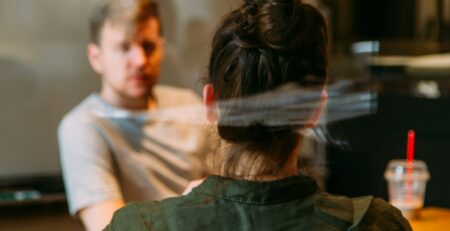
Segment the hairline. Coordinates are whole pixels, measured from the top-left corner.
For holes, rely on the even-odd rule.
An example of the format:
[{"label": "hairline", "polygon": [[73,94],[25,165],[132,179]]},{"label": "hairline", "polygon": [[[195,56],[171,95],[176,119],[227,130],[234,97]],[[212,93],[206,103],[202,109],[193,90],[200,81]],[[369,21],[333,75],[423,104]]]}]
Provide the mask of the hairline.
[{"label": "hairline", "polygon": [[147,24],[149,20],[154,19],[156,20],[158,28],[158,33],[159,37],[162,37],[162,33],[161,22],[156,16],[148,16],[144,21],[138,22],[131,22],[129,23],[125,20],[118,20],[116,21],[109,18],[104,21],[98,32],[97,41],[95,41],[91,39],[90,43],[93,43],[97,45],[100,45],[100,43],[104,29],[107,25],[108,24],[112,26],[117,25],[121,25],[121,24],[128,28],[127,24],[131,24],[133,25],[132,32],[137,34],[139,30],[140,27]]},{"label": "hairline", "polygon": [[[107,23],[122,23],[127,26],[132,26],[135,32],[139,27],[147,22],[152,18],[156,19],[158,26],[158,32],[160,37],[163,37],[163,31],[160,12],[159,9],[159,4],[153,2],[155,9],[151,11],[153,13],[148,14],[142,18],[138,19],[140,14],[135,12],[131,18],[127,19],[115,19],[113,14],[109,11],[110,4],[106,4],[101,6],[97,6],[96,10],[92,13],[90,17],[89,22],[90,37],[89,42],[97,45],[100,43],[102,32],[105,27]],[[105,17],[100,16],[105,9],[106,13],[103,16]]]}]

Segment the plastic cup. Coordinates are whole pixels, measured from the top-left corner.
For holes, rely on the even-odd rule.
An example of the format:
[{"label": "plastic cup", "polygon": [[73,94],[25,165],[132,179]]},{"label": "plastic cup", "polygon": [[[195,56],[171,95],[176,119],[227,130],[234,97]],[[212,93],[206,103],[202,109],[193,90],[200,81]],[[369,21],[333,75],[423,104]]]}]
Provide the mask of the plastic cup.
[{"label": "plastic cup", "polygon": [[406,160],[393,160],[388,163],[384,176],[387,181],[388,185],[389,202],[400,210],[405,217],[409,219],[418,219],[420,216],[420,209],[423,207],[426,184],[430,177],[426,163],[420,160],[415,160],[411,162],[407,162]]}]

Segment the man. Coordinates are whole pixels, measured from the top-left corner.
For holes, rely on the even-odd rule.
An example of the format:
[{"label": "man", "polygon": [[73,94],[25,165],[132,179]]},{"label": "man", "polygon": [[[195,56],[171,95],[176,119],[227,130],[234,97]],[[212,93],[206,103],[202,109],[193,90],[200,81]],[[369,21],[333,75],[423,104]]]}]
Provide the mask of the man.
[{"label": "man", "polygon": [[68,199],[71,214],[80,218],[88,230],[100,230],[108,223],[115,211],[127,202],[141,200],[158,200],[166,197],[179,195],[191,180],[201,177],[204,171],[201,161],[206,152],[207,136],[203,128],[169,119],[161,120],[154,113],[161,109],[199,103],[198,98],[191,91],[156,85],[160,72],[160,66],[164,56],[160,22],[157,5],[149,0],[109,0],[101,3],[92,16],[90,24],[92,40],[87,49],[88,56],[91,66],[101,77],[102,86],[100,91],[91,95],[64,117],[58,131],[61,155],[61,160]]}]

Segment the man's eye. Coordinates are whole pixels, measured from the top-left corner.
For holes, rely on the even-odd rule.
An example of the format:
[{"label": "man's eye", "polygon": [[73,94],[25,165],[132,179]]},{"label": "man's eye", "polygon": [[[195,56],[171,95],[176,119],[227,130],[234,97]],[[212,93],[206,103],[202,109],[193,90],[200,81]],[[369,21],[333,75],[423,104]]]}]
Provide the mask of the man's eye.
[{"label": "man's eye", "polygon": [[130,50],[131,46],[131,44],[129,43],[123,43],[122,45],[121,43],[120,49],[125,52]]},{"label": "man's eye", "polygon": [[157,46],[153,43],[143,43],[142,46],[145,51],[146,54],[150,54],[153,53],[156,47]]}]

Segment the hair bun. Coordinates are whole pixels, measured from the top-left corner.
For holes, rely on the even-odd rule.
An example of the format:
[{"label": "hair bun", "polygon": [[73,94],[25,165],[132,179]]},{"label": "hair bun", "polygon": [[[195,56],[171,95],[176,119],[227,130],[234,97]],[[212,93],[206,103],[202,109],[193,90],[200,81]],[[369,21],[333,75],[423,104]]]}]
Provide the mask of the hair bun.
[{"label": "hair bun", "polygon": [[258,38],[259,41],[269,47],[281,51],[297,50],[310,46],[317,38],[319,41],[327,40],[326,33],[321,27],[317,27],[324,19],[320,12],[313,7],[307,4],[303,4],[301,0],[246,0],[244,5],[241,8],[241,12],[244,19],[244,27],[240,28],[247,34],[250,34]]},{"label": "hair bun", "polygon": [[242,5],[242,9],[243,9],[245,13],[245,10],[249,10],[251,11],[257,7],[258,1],[259,0],[246,0],[243,6]]}]

